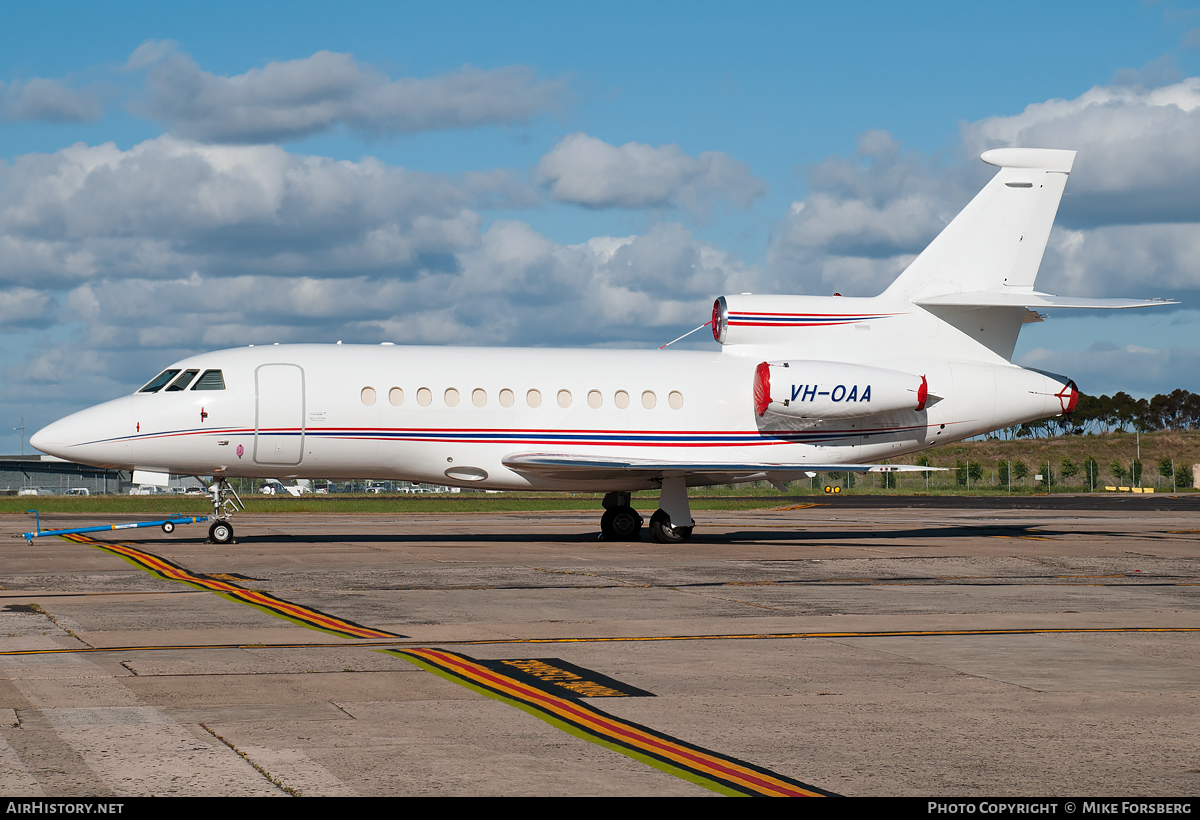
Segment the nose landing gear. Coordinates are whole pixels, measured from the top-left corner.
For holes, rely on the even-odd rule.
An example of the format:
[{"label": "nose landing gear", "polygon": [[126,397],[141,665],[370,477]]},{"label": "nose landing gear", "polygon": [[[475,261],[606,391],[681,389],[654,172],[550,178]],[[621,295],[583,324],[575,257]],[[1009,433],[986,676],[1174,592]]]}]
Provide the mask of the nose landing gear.
[{"label": "nose landing gear", "polygon": [[234,533],[232,525],[227,519],[234,513],[245,508],[239,496],[226,479],[218,476],[213,481],[209,488],[214,510],[213,515],[214,520],[209,529],[209,542],[219,544],[228,544],[234,541]]}]

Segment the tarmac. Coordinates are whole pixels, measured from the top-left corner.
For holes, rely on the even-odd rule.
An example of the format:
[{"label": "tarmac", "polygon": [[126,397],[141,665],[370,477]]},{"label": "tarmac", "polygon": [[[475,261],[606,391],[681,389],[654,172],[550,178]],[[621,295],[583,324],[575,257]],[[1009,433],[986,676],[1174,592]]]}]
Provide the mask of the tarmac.
[{"label": "tarmac", "polygon": [[[263,795],[700,795],[775,793],[906,796],[1194,795],[1200,785],[1200,497],[1059,497],[1012,506],[931,499],[873,503],[859,496],[798,499],[771,510],[696,513],[694,539],[678,546],[597,541],[599,512],[237,516],[235,545],[205,545],[203,525],[112,532],[90,539],[8,537],[33,528],[23,516],[0,516],[0,789],[5,796]],[[83,526],[119,519],[63,515],[42,519],[43,528]]]}]

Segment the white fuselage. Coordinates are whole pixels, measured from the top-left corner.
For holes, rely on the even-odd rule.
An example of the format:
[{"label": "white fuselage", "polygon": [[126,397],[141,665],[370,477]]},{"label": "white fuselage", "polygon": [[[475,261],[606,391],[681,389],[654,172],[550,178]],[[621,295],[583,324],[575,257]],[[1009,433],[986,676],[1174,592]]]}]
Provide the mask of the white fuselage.
[{"label": "white fuselage", "polygon": [[[812,469],[879,470],[869,464],[1008,426],[1068,413],[1080,396],[1074,384],[1065,378],[1010,364],[1021,326],[1044,318],[1031,308],[1122,309],[1164,304],[1158,301],[1061,297],[1034,291],[1036,275],[1075,154],[1055,149],[1002,148],[981,156],[1000,171],[882,294],[858,298],[743,293],[716,298],[711,324],[721,352],[313,345],[252,347],[208,353],[182,360],[134,395],[84,410],[45,428],[30,440],[36,448],[68,460],[145,472],[165,482],[165,472],[223,477],[396,479],[488,488],[612,492],[601,531],[636,533],[642,519],[628,506],[627,491],[662,487],[656,537],[667,542],[691,535],[686,486],[764,479],[780,484]],[[216,513],[221,514],[223,480],[212,488]],[[215,540],[233,537],[227,525]]]},{"label": "white fuselage", "polygon": [[[654,350],[534,349],[336,345],[278,345],[232,349],[194,356],[172,365],[173,369],[221,370],[225,386],[222,390],[137,393],[76,413],[40,431],[34,446],[65,459],[115,468],[227,477],[395,479],[487,488],[595,491],[647,489],[658,485],[648,479],[563,480],[514,471],[501,462],[508,455],[534,453],[722,463],[826,464],[871,461],[902,455],[986,431],[1059,413],[1063,381],[1008,364],[910,358],[902,369],[928,381],[931,399],[926,409],[804,424],[797,429],[773,429],[755,414],[751,390],[760,350],[727,348],[721,352]],[[831,329],[813,328],[812,341]]]}]

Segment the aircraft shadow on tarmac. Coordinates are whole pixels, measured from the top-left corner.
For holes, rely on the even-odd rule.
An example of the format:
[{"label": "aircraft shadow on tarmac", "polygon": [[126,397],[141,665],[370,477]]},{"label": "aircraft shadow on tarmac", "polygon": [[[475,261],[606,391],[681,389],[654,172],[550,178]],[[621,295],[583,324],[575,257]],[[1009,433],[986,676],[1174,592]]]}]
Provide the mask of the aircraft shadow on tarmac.
[{"label": "aircraft shadow on tarmac", "polygon": [[[755,543],[872,541],[895,541],[907,544],[915,540],[997,537],[1043,540],[1076,533],[1033,525],[961,525],[896,529],[882,528],[813,529],[752,529],[704,532],[702,518],[691,543]],[[609,546],[636,543],[654,543],[644,527],[641,538],[630,541],[600,540],[598,531],[570,532],[448,532],[383,534],[375,533],[311,533],[295,534],[275,532],[265,536],[239,534],[236,543],[243,545],[262,543],[331,544],[359,543],[370,544],[539,543],[593,543]],[[1089,530],[1088,535],[1116,537],[1119,533]],[[140,542],[169,544],[175,540],[156,539]]]}]

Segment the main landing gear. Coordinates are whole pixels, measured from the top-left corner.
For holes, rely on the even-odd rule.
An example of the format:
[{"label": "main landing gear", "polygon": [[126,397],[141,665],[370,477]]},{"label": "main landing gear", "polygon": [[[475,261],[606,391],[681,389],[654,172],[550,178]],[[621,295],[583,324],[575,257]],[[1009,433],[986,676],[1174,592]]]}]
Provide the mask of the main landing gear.
[{"label": "main landing gear", "polygon": [[219,544],[228,544],[233,542],[234,534],[232,525],[228,519],[234,512],[245,509],[244,505],[228,480],[221,477],[215,477],[209,488],[213,506],[213,521],[209,529],[209,542]]},{"label": "main landing gear", "polygon": [[605,495],[602,504],[605,510],[601,520],[601,531],[603,540],[635,541],[639,540],[643,519],[631,506],[631,492],[610,492]]},{"label": "main landing gear", "polygon": [[[691,516],[686,491],[686,482],[684,478],[663,478],[660,496],[660,508],[650,518],[650,532],[655,541],[666,544],[675,544],[687,541],[692,535],[694,522]],[[639,541],[643,518],[631,507],[631,494],[627,492],[611,492],[606,494],[602,503],[605,510],[601,520],[602,540]]]}]

